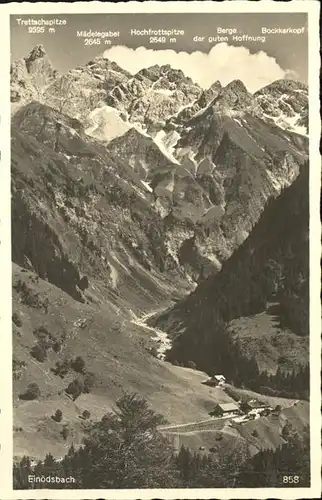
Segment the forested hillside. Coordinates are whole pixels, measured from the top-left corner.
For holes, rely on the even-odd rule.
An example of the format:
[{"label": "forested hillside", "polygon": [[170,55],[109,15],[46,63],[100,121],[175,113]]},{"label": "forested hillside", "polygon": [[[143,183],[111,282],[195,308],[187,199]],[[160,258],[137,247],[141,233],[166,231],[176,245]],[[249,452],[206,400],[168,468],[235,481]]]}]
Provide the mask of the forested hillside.
[{"label": "forested hillside", "polygon": [[259,221],[248,238],[225,263],[220,273],[205,280],[183,301],[156,319],[156,324],[169,332],[173,339],[173,346],[168,356],[170,360],[186,362],[191,359],[202,369],[210,373],[224,371],[234,382],[247,383],[258,378],[258,369],[256,365],[256,352],[253,359],[243,359],[238,343],[231,340],[227,331],[226,323],[233,319],[258,313],[265,310],[269,301],[275,301],[277,305],[277,314],[282,325],[291,328],[295,335],[308,336],[309,229],[308,222],[308,180],[309,170],[306,164],[296,181],[275,200],[269,201]]}]

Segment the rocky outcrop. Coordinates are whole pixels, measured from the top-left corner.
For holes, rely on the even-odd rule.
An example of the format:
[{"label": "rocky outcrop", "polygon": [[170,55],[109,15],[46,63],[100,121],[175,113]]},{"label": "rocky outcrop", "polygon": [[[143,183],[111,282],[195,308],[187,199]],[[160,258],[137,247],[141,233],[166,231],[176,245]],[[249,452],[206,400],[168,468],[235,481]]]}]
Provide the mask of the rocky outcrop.
[{"label": "rocky outcrop", "polygon": [[111,89],[120,84],[127,81],[131,75],[128,72],[122,69],[115,63],[110,61],[102,56],[99,56],[88,62],[84,67],[76,67],[56,80],[46,91],[45,96],[47,104],[62,112],[79,119],[85,121],[92,111],[99,107],[103,106],[107,103],[106,98]]},{"label": "rocky outcrop", "polygon": [[289,130],[304,135],[308,134],[308,86],[296,81],[283,79],[274,82],[256,92],[254,96],[263,113],[264,119],[271,123],[273,123],[284,129]]},{"label": "rocky outcrop", "polygon": [[12,261],[24,268],[30,269],[38,274],[40,278],[45,279],[63,290],[76,300],[84,302],[84,300],[82,292],[87,288],[85,276],[81,276],[77,264],[72,262],[67,248],[63,246],[58,235],[49,224],[36,213],[31,211],[28,205],[28,201],[20,191],[15,188],[15,181],[12,193]]},{"label": "rocky outcrop", "polygon": [[53,67],[42,45],[36,45],[26,57],[12,63],[10,72],[11,80],[11,100],[14,105],[13,107],[14,111],[20,105],[22,105],[32,100],[42,100],[45,88],[53,82],[57,76],[57,72]]},{"label": "rocky outcrop", "polygon": [[[172,207],[166,202],[167,209],[178,222],[182,217],[194,222],[199,243],[198,247],[207,249],[207,258],[211,259],[218,266],[244,241],[256,223],[268,200],[278,195],[284,187],[288,186],[296,179],[301,167],[308,157],[308,143],[306,138],[291,133],[273,125],[256,115],[260,114],[256,101],[240,81],[235,81],[220,91],[219,95],[204,109],[202,113],[198,113],[181,127],[181,134],[173,149],[173,154],[180,163],[175,172],[172,193],[179,193]],[[194,274],[198,270],[194,263]]]},{"label": "rocky outcrop", "polygon": [[144,180],[150,180],[158,171],[162,172],[164,169],[171,170],[175,165],[171,159],[163,153],[153,139],[149,136],[140,132],[137,128],[132,128],[121,136],[111,141],[107,147],[110,152],[127,162],[140,177]]}]

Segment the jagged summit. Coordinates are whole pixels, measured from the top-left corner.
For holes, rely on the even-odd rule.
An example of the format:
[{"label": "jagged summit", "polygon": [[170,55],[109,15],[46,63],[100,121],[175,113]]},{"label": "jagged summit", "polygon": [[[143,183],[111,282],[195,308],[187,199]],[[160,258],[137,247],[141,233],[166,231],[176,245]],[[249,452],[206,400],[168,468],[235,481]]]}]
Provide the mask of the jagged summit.
[{"label": "jagged summit", "polygon": [[26,62],[29,61],[34,60],[47,55],[44,46],[41,44],[39,44],[32,48],[27,57],[25,58]]},{"label": "jagged summit", "polygon": [[[94,72],[98,71],[96,70],[107,71],[112,70],[125,75],[129,78],[133,76],[126,70],[121,67],[114,61],[112,61],[103,54],[105,53],[100,53],[86,63],[85,67],[89,69]],[[82,67],[78,67],[79,70],[82,70]]]},{"label": "jagged summit", "polygon": [[252,95],[241,80],[237,79],[232,81],[224,87],[221,88],[218,95],[213,100],[212,106],[216,108],[228,108],[232,110],[244,110],[247,108],[254,107],[255,103],[254,99]]},{"label": "jagged summit", "polygon": [[43,91],[58,75],[58,73],[53,66],[42,44],[38,44],[32,49],[26,57],[12,63],[11,68],[11,101],[14,103],[13,110],[18,106],[25,104],[35,99],[39,100]]},{"label": "jagged summit", "polygon": [[247,94],[249,93],[244,83],[239,79],[234,79],[225,86],[224,89],[226,92],[231,90],[237,92],[245,93]]},{"label": "jagged summit", "polygon": [[308,131],[308,86],[298,81],[289,79],[280,79],[264,87],[256,92],[254,96],[262,111],[264,119],[284,129],[291,130],[302,135],[307,135]]},{"label": "jagged summit", "polygon": [[220,81],[219,80],[215,80],[217,81],[213,82],[209,88],[210,89],[214,90],[221,89],[222,87],[222,85]]},{"label": "jagged summit", "polygon": [[260,89],[256,92],[255,91],[255,95],[259,95],[263,93],[265,90],[275,90],[287,92],[288,91],[308,91],[308,85],[304,83],[297,80],[283,78],[285,79],[280,79],[273,82]]}]

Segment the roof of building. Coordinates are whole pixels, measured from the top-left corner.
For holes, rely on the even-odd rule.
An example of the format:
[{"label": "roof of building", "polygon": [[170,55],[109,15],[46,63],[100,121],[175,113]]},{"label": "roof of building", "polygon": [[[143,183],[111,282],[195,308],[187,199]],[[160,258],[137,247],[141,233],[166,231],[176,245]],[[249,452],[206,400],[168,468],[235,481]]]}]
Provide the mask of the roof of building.
[{"label": "roof of building", "polygon": [[235,411],[239,409],[237,405],[234,403],[223,403],[218,405],[224,412]]},{"label": "roof of building", "polygon": [[219,375],[214,375],[213,378],[215,378],[217,380],[225,380],[225,377],[223,375],[217,374]]}]

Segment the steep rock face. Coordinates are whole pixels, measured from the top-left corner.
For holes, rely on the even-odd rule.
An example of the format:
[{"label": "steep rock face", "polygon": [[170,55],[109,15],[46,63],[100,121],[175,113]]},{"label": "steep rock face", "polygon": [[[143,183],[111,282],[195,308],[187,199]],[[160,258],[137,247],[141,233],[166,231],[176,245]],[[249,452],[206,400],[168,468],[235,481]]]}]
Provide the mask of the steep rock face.
[{"label": "steep rock face", "polygon": [[[175,256],[194,277],[208,275],[207,269],[219,269],[223,261],[243,242],[258,219],[266,200],[277,195],[283,187],[289,185],[297,176],[300,166],[307,157],[308,146],[306,137],[283,130],[283,122],[273,119],[270,110],[274,104],[274,113],[280,113],[281,106],[299,112],[296,97],[300,97],[301,117],[307,115],[307,93],[303,85],[287,80],[278,81],[251,95],[240,80],[234,80],[225,87],[216,82],[204,92],[180,71],[172,69],[169,65],[145,68],[133,76],[113,62],[99,55],[83,67],[78,67],[41,88],[41,95],[30,94],[28,99],[43,100],[58,111],[80,120],[85,133],[107,145],[109,153],[120,158],[122,166],[116,175],[121,175],[128,164],[126,176],[136,176],[136,189],[149,198],[152,209],[157,211],[162,218],[171,217],[167,245],[175,250]],[[27,67],[38,75],[40,67],[44,69],[44,75],[51,75],[43,48],[38,47],[26,59],[13,65],[14,82],[29,74]],[[190,252],[181,251],[174,233],[183,229],[185,234],[193,233],[193,260],[189,261]],[[67,145],[78,144],[76,135]],[[86,141],[80,147],[87,148]],[[50,140],[57,136],[54,132]],[[206,262],[206,267],[199,265]],[[185,249],[191,245],[187,242]]]},{"label": "steep rock face", "polygon": [[291,80],[278,80],[257,91],[254,96],[262,111],[264,119],[271,123],[274,123],[280,127],[304,135],[308,134],[308,89],[307,85]]},{"label": "steep rock face", "polygon": [[[257,221],[268,199],[277,196],[283,187],[290,185],[296,178],[301,167],[308,157],[308,142],[305,137],[286,131],[255,116],[256,102],[240,82],[234,82],[222,91],[202,113],[198,113],[182,127],[180,137],[173,148],[173,154],[181,164],[175,171],[183,170],[188,174],[184,177],[175,174],[172,191],[181,194],[171,208],[167,200],[167,209],[179,220],[185,214],[198,225],[195,230],[199,248],[207,249],[207,255],[218,267],[245,239]],[[178,210],[187,200],[190,204],[183,210]],[[200,192],[206,203],[200,205]]]},{"label": "steep rock face", "polygon": [[130,128],[126,133],[110,142],[107,147],[108,151],[124,160],[132,167],[134,171],[138,173],[142,180],[151,180],[152,176],[160,170],[160,171],[172,169],[175,165],[172,161],[177,161],[163,153],[153,139],[149,136],[141,132],[135,128]]},{"label": "steep rock face", "polygon": [[169,65],[161,66],[156,65],[150,68],[143,69],[127,82],[117,86],[111,91],[107,98],[107,104],[115,107],[126,113],[129,121],[141,124],[149,134],[154,135],[163,128],[168,118],[193,101],[201,94],[201,90],[199,86],[193,83],[191,79],[185,76],[181,70],[174,70]]},{"label": "steep rock face", "polygon": [[88,62],[84,67],[76,67],[55,81],[45,92],[45,102],[56,109],[78,119],[85,120],[91,112],[97,108],[106,104],[106,97],[112,88],[126,81],[130,78],[130,74],[121,68],[115,63],[101,56],[99,56]]},{"label": "steep rock face", "polygon": [[54,81],[57,76],[57,72],[53,67],[42,45],[36,45],[26,57],[12,63],[10,72],[11,80],[11,102],[12,100],[14,110],[20,106],[34,99],[41,99],[44,89]]},{"label": "steep rock face", "polygon": [[[198,366],[211,371],[212,359],[220,359],[220,349],[224,349],[224,338],[228,335],[223,324],[245,316],[257,315],[265,312],[268,303],[273,300],[279,304],[275,312],[282,326],[282,334],[286,331],[287,342],[295,349],[297,344],[303,355],[302,362],[308,363],[308,343],[301,340],[308,335],[309,246],[309,212],[308,165],[304,164],[299,176],[290,187],[286,188],[276,200],[270,200],[260,219],[246,240],[224,264],[219,273],[206,279],[185,299],[152,322],[170,334],[174,340],[170,358],[186,362],[190,359],[196,362]],[[256,335],[254,335],[251,356],[256,356],[256,345],[261,355],[262,337],[265,333],[257,316],[251,325],[254,330],[254,321],[258,322]],[[276,372],[279,353],[275,351],[274,367]],[[284,341],[275,337],[266,337],[268,342]],[[215,345],[219,350],[216,354],[211,352]],[[238,337],[238,330],[234,332],[236,341]],[[299,362],[292,356],[294,364]],[[220,348],[221,338],[223,344]]]},{"label": "steep rock face", "polygon": [[167,127],[171,129],[173,127],[177,128],[183,125],[195,115],[205,109],[209,104],[212,101],[218,96],[222,88],[222,87],[219,81],[215,81],[208,89],[204,90],[196,100],[192,103],[186,106],[180,111],[175,115],[169,119],[167,123]]},{"label": "steep rock face", "polygon": [[[86,291],[102,297],[107,295],[112,302],[142,307],[169,294],[169,287],[174,276],[182,291],[187,286],[182,273],[166,247],[164,235],[165,230],[163,220],[151,206],[151,194],[143,184],[132,168],[109,153],[100,144],[90,140],[85,134],[81,123],[48,107],[33,103],[15,113],[12,124],[13,235],[13,258],[17,264],[28,267],[74,297],[84,299],[83,290],[91,287]],[[91,288],[94,282],[99,284]],[[141,291],[137,294],[138,285]]]}]

